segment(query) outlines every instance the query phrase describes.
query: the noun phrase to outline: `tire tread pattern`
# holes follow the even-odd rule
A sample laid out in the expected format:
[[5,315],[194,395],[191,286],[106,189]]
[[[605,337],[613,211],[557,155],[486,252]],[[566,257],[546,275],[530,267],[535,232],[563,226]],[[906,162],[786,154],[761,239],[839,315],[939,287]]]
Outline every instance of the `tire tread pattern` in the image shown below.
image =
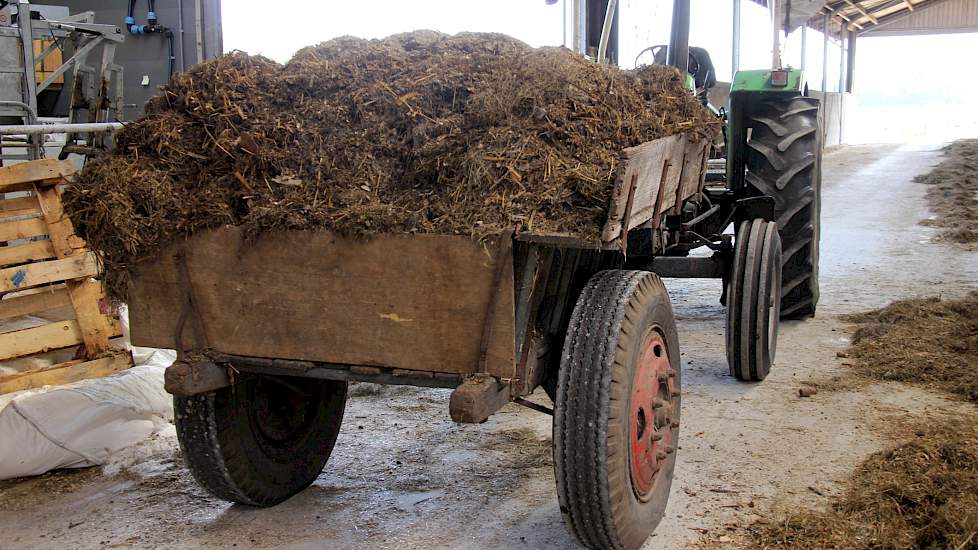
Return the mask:
[[801,318],[814,315],[818,299],[818,251],[820,204],[821,148],[818,126],[819,103],[816,99],[800,96],[771,96],[760,100],[753,107],[753,129],[747,149],[747,182],[762,194],[775,199],[775,216],[784,252],[782,256],[783,280],[795,281],[801,276],[805,280],[781,292],[781,318]]
[[[315,380],[315,387],[323,392],[321,406],[317,412],[319,422],[310,427],[301,446],[301,456],[290,457],[293,462],[284,465],[246,445],[243,438],[254,437],[248,418],[239,408],[250,405],[234,392],[243,392],[242,386],[255,378],[239,376],[240,380],[233,385],[216,391],[187,397],[174,397],[175,428],[185,461],[195,480],[213,495],[225,500],[258,507],[267,507],[287,499],[313,482],[330,455],[341,425],[346,398],[347,383]],[[285,482],[280,478],[274,481],[269,472],[272,467],[288,471]]]
[[[627,441],[617,441],[619,430],[629,419],[616,416],[615,402],[627,403],[628,395],[622,393],[622,388],[630,388],[632,365],[623,363],[636,338],[643,338],[638,325],[643,313],[641,306],[656,296],[668,298],[661,280],[651,272],[608,270],[595,274],[582,292],[569,322],[558,379],[557,397],[554,418],[554,458],[560,507],[566,523],[577,539],[586,547],[605,550],[633,548],[636,540],[643,541],[655,525],[633,525],[621,520],[626,515],[622,498],[625,491],[631,499],[632,486],[622,486],[615,465],[620,457],[616,453],[627,447]],[[674,324],[671,328],[674,343],[676,339]],[[677,344],[672,353],[678,354]]]

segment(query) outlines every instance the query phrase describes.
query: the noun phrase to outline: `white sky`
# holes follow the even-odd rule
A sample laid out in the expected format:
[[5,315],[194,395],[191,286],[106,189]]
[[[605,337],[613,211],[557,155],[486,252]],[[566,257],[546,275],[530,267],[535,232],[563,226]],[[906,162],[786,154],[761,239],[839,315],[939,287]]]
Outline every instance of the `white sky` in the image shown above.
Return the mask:
[[[549,6],[542,0],[357,0],[353,2],[330,0],[223,0],[222,9],[225,51],[238,49],[255,54],[260,53],[280,62],[287,61],[298,48],[343,35],[377,39],[394,33],[426,28],[451,33],[466,31],[491,31],[509,34],[534,46],[557,45],[564,43],[563,14],[563,0]],[[965,70],[968,57],[978,50],[978,34],[858,39],[856,93],[873,102],[900,102],[911,98],[919,103],[936,101],[974,104],[974,90],[978,89],[978,71]],[[667,42],[671,10],[670,0],[621,0],[620,60],[623,67],[632,68],[635,55],[644,47]],[[732,3],[728,0],[692,0],[691,44],[710,50],[719,80],[729,80],[731,71]],[[762,68],[770,65],[771,25],[767,10],[751,2],[743,2],[741,68]],[[822,40],[820,33],[808,30],[807,77],[812,88],[821,88]],[[796,31],[786,40],[784,63],[800,67],[800,31]],[[838,90],[840,54],[834,43],[829,49],[828,90]],[[289,17],[283,21],[276,20],[280,13]]]
[[[330,0],[223,0],[222,13],[225,51],[236,49],[261,54],[281,62],[287,61],[293,53],[302,47],[344,35],[351,35],[366,38],[381,38],[395,33],[421,29],[431,29],[453,34],[464,31],[499,32],[519,38],[533,46],[560,45],[563,35],[560,4],[549,6],[542,0],[500,0],[478,1],[452,0],[356,0],[351,2]],[[286,21],[276,21],[279,14],[287,15]]]

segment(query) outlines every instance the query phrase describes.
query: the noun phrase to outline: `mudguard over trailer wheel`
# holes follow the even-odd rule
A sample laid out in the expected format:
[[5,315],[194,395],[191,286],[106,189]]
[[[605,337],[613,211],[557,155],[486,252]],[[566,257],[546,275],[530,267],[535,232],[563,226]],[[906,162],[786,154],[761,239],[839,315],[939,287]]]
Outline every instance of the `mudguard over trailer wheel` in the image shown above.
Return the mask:
[[752,103],[750,125],[753,129],[748,142],[746,179],[755,189],[775,200],[775,217],[783,247],[782,271],[783,282],[780,313],[784,318],[797,319],[814,316],[819,296],[818,279],[819,239],[820,232],[821,142],[818,123],[819,101],[809,97],[777,94],[769,94]]
[[776,223],[758,219],[742,222],[737,230],[732,270],[727,289],[726,349],[730,373],[741,381],[761,381],[767,376],[775,357],[779,321],[781,278],[781,243]]
[[240,373],[235,375],[235,383],[213,392],[186,397],[174,397],[175,422],[179,441],[186,463],[198,483],[219,498],[247,505],[265,507],[280,503],[307,487],[318,477],[331,453],[341,425],[346,400],[347,382],[303,378],[253,375]]
[[581,293],[571,317],[560,364],[554,420],[554,458],[560,508],[568,526],[585,547],[603,550],[633,550],[641,547],[663,517],[672,481],[678,443],[681,382],[678,337],[669,297],[659,277],[651,272],[612,270],[596,273]]

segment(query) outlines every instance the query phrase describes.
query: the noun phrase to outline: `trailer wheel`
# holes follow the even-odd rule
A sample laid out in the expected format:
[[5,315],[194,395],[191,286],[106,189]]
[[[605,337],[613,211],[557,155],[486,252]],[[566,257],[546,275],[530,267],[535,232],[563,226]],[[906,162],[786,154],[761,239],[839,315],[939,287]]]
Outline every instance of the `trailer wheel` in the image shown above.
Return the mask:
[[783,247],[782,270],[784,283],[781,298],[781,317],[797,319],[814,315],[819,296],[818,269],[820,225],[821,140],[818,123],[819,102],[813,98],[773,94],[759,98],[753,105],[750,123],[752,130],[747,146],[747,181],[761,193],[775,200],[775,216]]
[[346,400],[347,382],[302,378],[237,374],[232,385],[213,392],[187,397],[174,397],[175,423],[179,442],[187,465],[197,482],[215,496],[230,501],[253,506],[266,507],[283,501],[307,487],[318,477],[331,453],[341,425]]
[[554,420],[554,460],[560,509],[568,526],[584,547],[605,550],[639,549],[663,517],[672,481],[679,433],[681,381],[678,338],[672,309],[665,287],[656,274],[640,271],[609,270],[595,274],[580,295],[570,321],[560,364]]
[[755,219],[742,222],[737,230],[732,271],[727,291],[726,348],[729,368],[732,375],[743,381],[761,381],[767,376],[775,357],[779,322],[781,275],[781,245],[776,223]]

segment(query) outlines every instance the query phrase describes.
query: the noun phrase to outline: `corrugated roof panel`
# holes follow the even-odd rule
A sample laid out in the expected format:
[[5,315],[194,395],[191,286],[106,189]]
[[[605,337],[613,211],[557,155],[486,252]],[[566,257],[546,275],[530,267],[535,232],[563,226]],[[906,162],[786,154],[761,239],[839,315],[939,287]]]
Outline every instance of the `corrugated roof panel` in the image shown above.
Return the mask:
[[910,14],[888,23],[882,20],[879,26],[869,25],[861,35],[923,34],[957,32],[978,32],[978,0],[945,0],[936,2],[932,0],[932,5],[921,5]]

